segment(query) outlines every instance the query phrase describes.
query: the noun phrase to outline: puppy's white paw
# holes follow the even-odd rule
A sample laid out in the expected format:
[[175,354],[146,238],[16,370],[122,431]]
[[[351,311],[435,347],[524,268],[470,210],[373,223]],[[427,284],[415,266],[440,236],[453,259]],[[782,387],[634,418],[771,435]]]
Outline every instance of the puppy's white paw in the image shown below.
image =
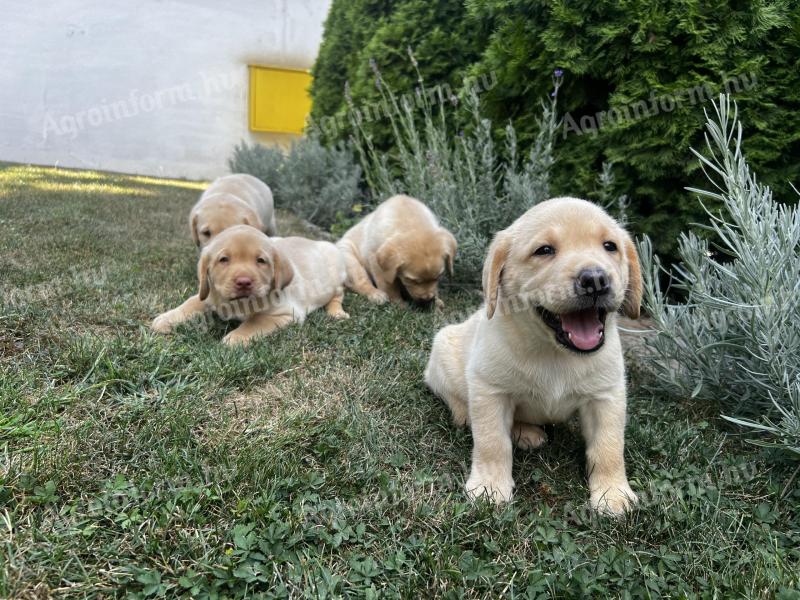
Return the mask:
[[591,493],[590,504],[592,509],[602,514],[619,517],[623,516],[625,513],[638,503],[638,498],[626,481],[625,483],[610,486],[606,488],[602,487],[596,489]]
[[246,347],[250,342],[252,338],[246,335],[237,332],[237,330],[233,330],[223,337],[222,343],[226,345],[232,347]]
[[379,305],[387,303],[389,300],[388,294],[381,290],[376,289],[368,295],[368,299],[372,302]]
[[350,316],[347,312],[343,310],[339,310],[339,311],[331,313],[329,313],[332,318],[336,319],[340,319],[342,320],[351,318],[350,317]]
[[473,472],[470,476],[466,484],[466,491],[468,496],[472,499],[476,499],[485,497],[496,504],[501,504],[510,501],[513,493],[514,483],[512,479],[493,479],[479,475]]
[[535,425],[524,423],[514,423],[512,430],[512,439],[516,446],[523,450],[532,450],[540,447],[547,442],[547,435],[541,427]]
[[158,333],[165,334],[171,333],[175,325],[173,321],[172,311],[169,311],[160,315],[153,320],[151,324],[151,330]]

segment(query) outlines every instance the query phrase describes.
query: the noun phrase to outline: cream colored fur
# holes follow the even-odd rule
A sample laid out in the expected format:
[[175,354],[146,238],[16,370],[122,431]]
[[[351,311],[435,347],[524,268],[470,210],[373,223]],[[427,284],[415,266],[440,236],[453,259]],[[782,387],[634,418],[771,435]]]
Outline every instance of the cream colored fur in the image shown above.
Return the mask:
[[192,238],[201,249],[223,230],[235,225],[250,225],[272,237],[277,235],[272,192],[268,186],[257,178],[247,174],[234,174],[218,178],[210,184],[190,212],[190,225]]
[[[624,365],[615,311],[621,307],[630,317],[638,318],[641,290],[638,256],[629,235],[598,206],[573,198],[557,198],[533,207],[493,240],[484,269],[485,305],[463,323],[445,327],[436,334],[425,374],[426,384],[449,405],[455,424],[470,426],[473,439],[472,468],[465,486],[470,497],[486,495],[497,502],[510,500],[515,485],[512,476],[512,442],[523,448],[537,448],[547,440],[542,425],[564,422],[577,412],[585,442],[591,506],[598,510],[621,515],[636,499],[626,477],[623,452],[626,417],[626,386]],[[612,308],[606,317],[603,346],[589,354],[580,354],[557,342],[554,331],[545,324],[536,307],[540,306],[556,314],[567,312],[576,301],[575,278],[581,269],[599,267],[608,273],[612,288],[607,300]],[[545,245],[554,247],[553,256],[539,256],[535,251]],[[610,241],[617,245],[617,251],[609,251],[603,244]]]
[[[333,318],[348,318],[342,306],[346,273],[344,260],[337,247],[328,242],[311,240],[299,237],[271,238],[249,226],[239,225],[225,230],[203,249],[198,264],[198,278],[199,292],[180,306],[157,317],[152,324],[153,330],[167,334],[178,325],[202,313],[215,312],[224,318],[242,320],[241,325],[229,333],[223,340],[227,345],[246,344],[255,337],[266,335],[293,322],[303,322],[307,314],[323,306]],[[236,279],[246,277],[253,281],[252,293],[240,299],[236,285]]]
[[435,302],[441,306],[441,301],[437,296],[438,283],[446,268],[452,273],[457,244],[452,234],[440,226],[434,214],[420,201],[404,195],[399,195],[388,199],[348,231],[338,243],[347,263],[347,287],[379,304],[388,301],[405,304],[402,291],[404,287],[412,300],[419,302]]

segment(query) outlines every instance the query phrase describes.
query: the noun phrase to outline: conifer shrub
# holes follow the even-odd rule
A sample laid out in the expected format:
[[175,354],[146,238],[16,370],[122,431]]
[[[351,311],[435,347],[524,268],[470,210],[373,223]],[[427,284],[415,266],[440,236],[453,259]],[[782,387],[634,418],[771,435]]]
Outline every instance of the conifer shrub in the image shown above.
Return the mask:
[[[704,213],[683,191],[684,185],[701,185],[704,176],[683,149],[703,145],[702,106],[722,91],[734,94],[747,127],[743,134],[750,162],[765,182],[783,198],[792,198],[788,182],[800,180],[800,1],[743,3],[737,0],[682,0],[664,4],[638,0],[556,3],[527,0],[469,0],[465,2],[414,0],[334,0],[314,74],[312,114],[316,123],[326,120],[325,141],[346,140],[354,133],[347,118],[346,82],[356,110],[367,111],[381,98],[370,63],[379,64],[384,81],[401,95],[416,90],[416,73],[405,57],[405,47],[412,46],[419,61],[418,67],[429,87],[445,86],[456,96],[473,81],[490,81],[480,94],[481,114],[493,124],[491,133],[499,155],[505,152],[506,123],[514,124],[519,154],[526,154],[539,136],[539,99],[554,68],[564,69],[564,83],[559,95],[563,121],[556,135],[555,159],[550,180],[553,194],[591,195],[602,163],[612,164],[615,172],[614,194],[626,194],[631,229],[649,234],[661,255],[674,261],[677,235]],[[363,125],[379,150],[393,150],[395,140],[387,117],[367,120]]]

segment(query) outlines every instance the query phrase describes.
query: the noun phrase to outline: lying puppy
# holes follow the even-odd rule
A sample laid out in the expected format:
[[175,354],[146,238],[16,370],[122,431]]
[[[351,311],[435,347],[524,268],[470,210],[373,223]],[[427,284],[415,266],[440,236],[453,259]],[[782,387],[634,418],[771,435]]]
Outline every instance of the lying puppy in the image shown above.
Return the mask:
[[197,246],[202,248],[224,229],[240,224],[252,226],[270,236],[277,235],[272,192],[268,186],[257,178],[247,174],[235,174],[217,178],[205,191],[190,212],[190,226],[193,239]]
[[620,515],[637,500],[627,481],[623,456],[626,403],[625,369],[615,313],[621,308],[629,318],[638,318],[642,291],[638,255],[629,235],[602,209],[586,201],[572,198],[555,198],[535,206],[494,237],[483,269],[484,307],[462,323],[446,327],[437,333],[425,374],[426,384],[447,403],[457,424],[471,425],[473,439],[472,468],[465,488],[473,498],[485,494],[497,502],[510,500],[514,486],[512,475],[512,441],[522,448],[537,448],[547,440],[541,425],[566,421],[577,410],[585,440],[591,505],[601,511]]
[[240,225],[227,228],[203,249],[198,264],[199,293],[186,301],[179,307],[162,314],[153,321],[152,330],[166,334],[176,326],[201,313],[213,311],[225,319],[238,319],[243,321],[240,326],[226,335],[222,342],[230,345],[247,343],[253,338],[266,335],[293,322],[302,322],[311,311],[324,306],[329,315],[335,318],[349,318],[342,306],[346,273],[344,260],[337,248],[329,242],[314,241],[299,237],[271,238],[249,226]]
[[360,222],[349,230],[338,243],[347,261],[347,287],[381,305],[388,300],[403,304],[407,300],[426,307],[434,302],[443,306],[437,295],[438,282],[447,267],[452,276],[457,243],[452,234],[440,226],[432,212],[418,200],[404,195],[397,195],[385,201]]

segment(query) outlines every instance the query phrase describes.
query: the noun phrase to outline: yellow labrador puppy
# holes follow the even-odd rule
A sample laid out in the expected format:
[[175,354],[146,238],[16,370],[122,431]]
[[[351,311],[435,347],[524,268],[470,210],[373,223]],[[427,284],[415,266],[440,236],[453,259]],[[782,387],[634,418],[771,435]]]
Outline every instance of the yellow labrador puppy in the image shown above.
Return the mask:
[[180,306],[157,317],[151,326],[155,331],[167,333],[177,325],[201,313],[213,311],[225,319],[239,319],[243,323],[224,338],[226,345],[245,344],[256,337],[266,335],[293,322],[302,322],[311,311],[324,306],[329,315],[335,318],[349,318],[342,306],[346,273],[344,259],[334,244],[297,237],[271,238],[251,226],[239,225],[226,229],[215,237],[202,251],[198,264],[199,293]]
[[268,186],[256,177],[246,174],[235,174],[217,178],[205,191],[190,212],[190,226],[193,239],[198,247],[202,248],[223,230],[235,225],[249,225],[271,236],[277,235],[272,192]]
[[483,269],[484,306],[464,322],[441,329],[436,336],[424,378],[429,387],[447,403],[457,424],[470,426],[473,438],[472,467],[465,489],[473,497],[485,495],[500,503],[512,497],[512,441],[522,448],[537,448],[547,440],[541,425],[565,421],[578,411],[585,441],[591,505],[599,511],[620,514],[637,500],[627,481],[623,454],[626,413],[626,382],[616,314],[621,309],[630,318],[638,318],[642,290],[638,257],[630,236],[600,207],[578,198],[554,198],[532,208],[494,238]]
[[397,195],[381,203],[375,210],[347,232],[338,243],[347,261],[347,287],[381,305],[388,300],[403,304],[407,301],[427,307],[435,302],[442,305],[437,296],[438,283],[446,267],[452,275],[457,243],[452,234],[440,226],[434,214],[420,201],[405,195]]

